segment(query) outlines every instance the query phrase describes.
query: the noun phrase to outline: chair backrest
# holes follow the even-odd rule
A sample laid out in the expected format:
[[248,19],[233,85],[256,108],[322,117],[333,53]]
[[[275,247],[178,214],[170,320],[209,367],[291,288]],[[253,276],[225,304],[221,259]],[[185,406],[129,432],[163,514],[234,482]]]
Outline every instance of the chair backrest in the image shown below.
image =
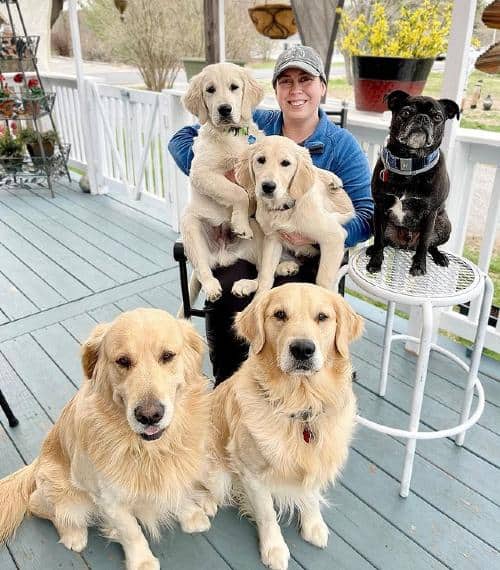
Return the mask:
[[346,128],[347,122],[347,114],[348,110],[346,105],[343,104],[341,109],[339,110],[323,109],[332,122],[343,128]]

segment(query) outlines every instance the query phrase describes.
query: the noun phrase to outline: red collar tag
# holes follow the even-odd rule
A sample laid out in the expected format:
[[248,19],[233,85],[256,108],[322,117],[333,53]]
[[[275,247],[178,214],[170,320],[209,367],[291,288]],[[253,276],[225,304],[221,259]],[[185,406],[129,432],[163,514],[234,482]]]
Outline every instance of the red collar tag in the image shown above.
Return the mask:
[[303,438],[306,443],[308,443],[312,440],[314,440],[314,433],[310,430],[308,426],[306,426],[303,430]]
[[380,180],[385,183],[386,182],[388,181],[389,177],[389,171],[385,168],[380,171],[379,176]]

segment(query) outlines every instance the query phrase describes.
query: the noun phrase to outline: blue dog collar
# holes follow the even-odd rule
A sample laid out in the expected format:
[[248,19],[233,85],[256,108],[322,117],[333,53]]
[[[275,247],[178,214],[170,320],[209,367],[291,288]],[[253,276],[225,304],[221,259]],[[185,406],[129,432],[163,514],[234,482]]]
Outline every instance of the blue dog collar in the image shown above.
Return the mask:
[[425,172],[433,168],[439,160],[440,156],[440,152],[439,148],[434,151],[425,157],[421,158],[403,158],[393,155],[386,146],[381,148],[380,157],[386,170],[402,175],[410,176]]

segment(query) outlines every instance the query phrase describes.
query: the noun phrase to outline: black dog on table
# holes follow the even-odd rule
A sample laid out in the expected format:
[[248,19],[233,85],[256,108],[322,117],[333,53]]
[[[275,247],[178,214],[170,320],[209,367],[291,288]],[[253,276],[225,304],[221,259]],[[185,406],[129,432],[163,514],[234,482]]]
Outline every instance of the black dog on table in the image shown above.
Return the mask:
[[392,112],[392,119],[388,138],[374,169],[371,186],[375,205],[374,220],[374,243],[366,251],[370,258],[366,269],[373,273],[381,270],[384,245],[415,250],[410,272],[414,277],[426,273],[426,256],[428,251],[437,265],[448,266],[448,258],[436,248],[449,240],[451,225],[445,210],[445,203],[449,190],[449,179],[444,159],[439,149],[443,136],[446,120],[460,115],[459,107],[454,101],[446,99],[436,100],[430,97],[410,95],[402,91],[394,91],[387,96],[388,107]]

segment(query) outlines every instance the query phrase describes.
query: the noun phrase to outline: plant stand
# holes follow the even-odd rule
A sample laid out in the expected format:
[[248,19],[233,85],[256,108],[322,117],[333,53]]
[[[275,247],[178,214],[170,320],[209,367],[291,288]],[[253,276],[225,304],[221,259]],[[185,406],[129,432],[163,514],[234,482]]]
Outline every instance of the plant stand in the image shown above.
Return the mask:
[[[68,165],[70,145],[61,143],[52,112],[56,94],[44,90],[37,63],[38,36],[28,35],[18,0],[0,0],[0,4],[5,4],[10,26],[10,30],[0,35],[0,74],[16,72],[22,77],[23,88],[18,91],[12,90],[11,95],[0,99],[0,124],[15,137],[17,128],[24,124],[31,126],[37,135],[37,152],[30,151],[23,156],[0,156],[0,186],[12,186],[29,187],[34,184],[42,187],[46,186],[54,198],[53,181],[58,177],[66,175],[71,183]],[[50,125],[55,134],[56,141],[52,149],[49,149],[42,139],[42,128],[44,124]],[[27,71],[37,83],[37,90],[31,88],[26,77]]]

